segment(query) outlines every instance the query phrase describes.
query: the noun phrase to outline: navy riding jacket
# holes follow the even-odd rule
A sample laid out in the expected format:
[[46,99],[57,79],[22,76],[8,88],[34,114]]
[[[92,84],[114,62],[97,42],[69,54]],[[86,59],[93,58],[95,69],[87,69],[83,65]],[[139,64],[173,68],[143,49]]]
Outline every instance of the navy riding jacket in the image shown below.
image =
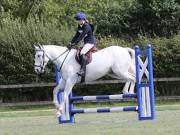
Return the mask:
[[72,44],[78,44],[84,37],[84,44],[88,43],[95,44],[96,42],[96,40],[93,34],[93,28],[92,24],[86,23],[82,24],[84,25],[79,25],[77,31],[75,35],[71,41]]

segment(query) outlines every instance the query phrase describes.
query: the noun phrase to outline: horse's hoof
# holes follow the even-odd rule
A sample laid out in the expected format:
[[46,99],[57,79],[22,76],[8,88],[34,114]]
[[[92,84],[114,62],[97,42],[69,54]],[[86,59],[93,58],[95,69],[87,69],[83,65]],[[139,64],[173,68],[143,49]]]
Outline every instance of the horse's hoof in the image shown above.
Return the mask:
[[127,91],[123,91],[123,94],[129,94],[129,92]]
[[56,112],[56,117],[61,117],[61,112],[59,111]]
[[62,112],[62,108],[61,107],[57,107],[56,110],[56,116],[59,117],[63,114],[60,112]]

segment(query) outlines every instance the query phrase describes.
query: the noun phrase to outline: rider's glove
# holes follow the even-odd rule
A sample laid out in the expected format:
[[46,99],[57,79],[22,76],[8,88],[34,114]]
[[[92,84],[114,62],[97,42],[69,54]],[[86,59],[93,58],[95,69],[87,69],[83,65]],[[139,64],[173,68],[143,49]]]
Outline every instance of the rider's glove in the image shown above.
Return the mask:
[[72,47],[72,43],[69,43],[66,47],[67,47],[70,51]]

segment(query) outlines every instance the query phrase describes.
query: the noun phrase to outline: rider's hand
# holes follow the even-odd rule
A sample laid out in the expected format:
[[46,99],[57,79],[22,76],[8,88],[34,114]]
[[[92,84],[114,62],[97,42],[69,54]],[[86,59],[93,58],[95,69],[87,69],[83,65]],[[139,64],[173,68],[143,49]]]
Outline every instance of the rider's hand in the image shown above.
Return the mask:
[[66,47],[67,47],[70,51],[72,47],[72,43],[69,43]]

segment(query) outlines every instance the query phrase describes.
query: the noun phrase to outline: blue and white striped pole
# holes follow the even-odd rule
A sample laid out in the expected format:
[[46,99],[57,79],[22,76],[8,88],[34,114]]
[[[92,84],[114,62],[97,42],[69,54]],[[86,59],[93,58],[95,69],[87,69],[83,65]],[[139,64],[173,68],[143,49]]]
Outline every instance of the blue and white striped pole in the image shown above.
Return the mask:
[[130,111],[137,111],[138,108],[133,106],[131,107],[115,107],[109,108],[111,107],[97,108],[93,108],[79,109],[73,109],[72,112],[73,114],[80,113],[102,113],[117,112],[121,112],[125,111],[123,112]]
[[119,100],[127,98],[135,98],[138,96],[135,94],[119,94],[115,95],[106,95],[92,96],[79,96],[71,97],[71,100],[72,102],[77,101],[92,101],[105,99],[114,100]]

